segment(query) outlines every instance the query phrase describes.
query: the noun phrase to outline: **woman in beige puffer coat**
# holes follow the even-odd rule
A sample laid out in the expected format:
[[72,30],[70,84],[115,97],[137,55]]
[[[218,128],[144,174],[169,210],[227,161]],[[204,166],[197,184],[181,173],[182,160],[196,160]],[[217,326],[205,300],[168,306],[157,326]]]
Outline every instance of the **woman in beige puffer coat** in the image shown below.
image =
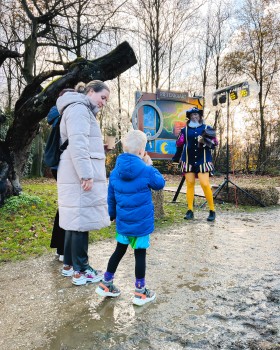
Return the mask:
[[68,148],[62,153],[59,164],[57,184],[58,188],[59,224],[65,231],[64,264],[62,275],[72,277],[73,284],[80,285],[90,282],[97,282],[102,279],[102,273],[90,267],[88,260],[88,240],[89,230],[96,230],[110,225],[107,204],[107,188],[104,147],[101,132],[96,119],[96,114],[106,103],[109,97],[109,89],[106,84],[101,81],[92,81],[86,85],[82,82],[77,85],[74,92],[67,92],[57,99],[57,106],[62,117],[60,125],[61,143],[68,139]]

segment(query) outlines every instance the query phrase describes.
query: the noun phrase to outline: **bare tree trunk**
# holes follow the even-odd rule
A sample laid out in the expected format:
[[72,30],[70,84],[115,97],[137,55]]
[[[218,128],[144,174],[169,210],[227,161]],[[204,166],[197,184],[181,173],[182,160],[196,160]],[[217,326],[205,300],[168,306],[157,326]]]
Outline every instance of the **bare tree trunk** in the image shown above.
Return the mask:
[[[121,131],[122,129],[121,124],[122,126],[121,113],[122,115],[121,100],[121,87],[120,76],[118,76],[117,79],[117,83],[118,101],[118,122],[117,120],[118,127],[117,134],[118,140],[120,140],[122,135]],[[121,145],[120,141],[117,145],[116,149],[118,154],[121,153]]]
[[154,206],[154,215],[155,219],[160,219],[164,217],[164,210],[163,206],[164,202],[164,194],[163,190],[159,190],[161,191],[152,191],[152,198]]
[[35,140],[34,145],[35,149],[33,153],[32,165],[31,170],[31,176],[36,177],[40,177],[42,176],[42,172],[43,152],[43,141],[42,134],[40,133],[38,133],[35,138]]
[[265,126],[264,113],[264,109],[260,100],[260,135],[259,150],[258,154],[257,167],[256,172],[259,174],[263,173],[264,169],[264,165],[266,160],[266,133]]
[[259,96],[258,94],[259,100],[260,122],[260,140],[258,156],[257,167],[257,173],[262,173],[264,169],[263,169],[266,158],[266,134],[265,130],[264,109],[264,101],[263,80],[264,76],[263,69],[263,42],[262,37],[259,42],[260,59],[259,72],[260,80],[259,78],[260,87]]

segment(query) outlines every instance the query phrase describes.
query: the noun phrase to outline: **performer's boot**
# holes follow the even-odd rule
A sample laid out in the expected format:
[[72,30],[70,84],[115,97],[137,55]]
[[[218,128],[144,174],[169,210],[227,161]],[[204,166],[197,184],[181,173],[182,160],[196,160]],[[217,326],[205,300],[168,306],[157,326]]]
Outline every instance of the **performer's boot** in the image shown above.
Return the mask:
[[186,213],[185,217],[183,218],[186,220],[192,220],[194,218],[194,214],[192,210],[188,210]]

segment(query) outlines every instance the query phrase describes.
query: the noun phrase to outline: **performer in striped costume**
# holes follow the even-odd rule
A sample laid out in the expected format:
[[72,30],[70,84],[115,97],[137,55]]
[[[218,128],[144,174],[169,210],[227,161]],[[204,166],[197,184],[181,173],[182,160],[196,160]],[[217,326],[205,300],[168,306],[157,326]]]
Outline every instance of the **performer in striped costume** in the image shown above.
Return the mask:
[[214,129],[203,123],[203,111],[196,108],[192,108],[186,111],[187,125],[183,128],[178,136],[176,143],[177,151],[172,159],[176,162],[180,159],[182,172],[185,175],[187,188],[187,199],[188,209],[184,219],[189,220],[194,218],[193,208],[194,196],[195,178],[198,177],[210,210],[207,221],[215,221],[215,211],[212,191],[209,180],[209,175],[214,169],[211,152],[218,143],[215,137],[210,140],[203,137],[205,129],[212,130]]

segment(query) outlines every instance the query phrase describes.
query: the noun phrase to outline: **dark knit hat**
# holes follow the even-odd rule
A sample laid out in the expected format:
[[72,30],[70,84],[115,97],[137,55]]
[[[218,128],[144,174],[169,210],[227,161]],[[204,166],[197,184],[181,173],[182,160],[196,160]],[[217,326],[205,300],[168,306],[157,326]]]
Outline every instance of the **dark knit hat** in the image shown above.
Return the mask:
[[203,110],[199,110],[198,108],[194,107],[186,111],[186,118],[189,119],[190,119],[190,115],[193,113],[199,113],[199,114],[202,118],[203,114]]

